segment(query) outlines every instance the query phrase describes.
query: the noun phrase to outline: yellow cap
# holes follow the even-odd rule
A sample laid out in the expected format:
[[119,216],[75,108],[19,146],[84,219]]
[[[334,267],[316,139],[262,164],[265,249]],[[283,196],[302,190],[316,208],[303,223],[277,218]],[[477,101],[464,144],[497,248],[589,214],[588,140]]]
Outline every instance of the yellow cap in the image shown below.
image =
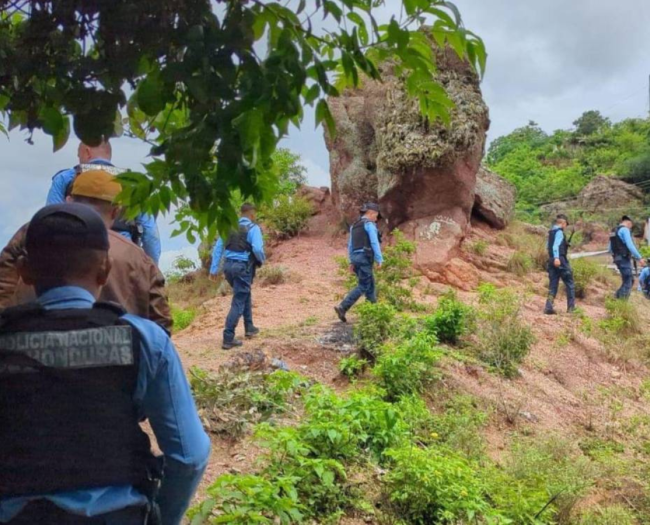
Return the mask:
[[76,177],[73,184],[71,195],[74,196],[92,198],[113,203],[122,189],[121,185],[113,175],[103,170],[91,170],[83,172]]

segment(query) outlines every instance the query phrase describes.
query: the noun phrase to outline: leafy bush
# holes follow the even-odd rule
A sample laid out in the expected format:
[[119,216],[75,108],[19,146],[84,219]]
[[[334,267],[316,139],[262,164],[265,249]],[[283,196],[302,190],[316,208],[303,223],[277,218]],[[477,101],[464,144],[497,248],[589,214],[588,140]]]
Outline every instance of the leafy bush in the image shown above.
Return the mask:
[[473,310],[468,306],[459,301],[454,290],[450,290],[440,298],[437,308],[433,315],[426,318],[424,322],[426,329],[429,333],[434,334],[440,342],[454,345],[458,343],[460,339],[468,330],[471,324]]
[[261,286],[267,286],[283,284],[286,282],[289,276],[289,271],[284,267],[280,265],[272,265],[266,264],[256,272],[256,278]]
[[376,357],[379,354],[381,345],[388,339],[396,328],[396,311],[394,307],[389,304],[381,302],[372,304],[374,303],[365,302],[359,306],[359,318],[354,328],[354,332],[355,338],[360,348],[371,355]]
[[517,374],[517,366],[526,356],[535,340],[531,330],[520,318],[521,300],[514,291],[507,289],[498,290],[490,285],[482,285],[480,289],[480,301],[481,306],[478,315],[476,350],[480,359],[492,366],[500,373],[507,377],[512,377]]
[[530,255],[526,253],[520,251],[516,251],[510,258],[507,264],[507,270],[512,273],[520,277],[526,276],[530,273],[534,266],[534,262]]
[[437,340],[429,335],[422,333],[394,347],[390,346],[377,358],[373,373],[379,380],[380,385],[386,392],[385,396],[388,401],[395,401],[404,395],[421,394],[427,386],[438,377],[435,367],[442,353],[435,347]]
[[235,438],[241,437],[250,425],[266,420],[274,414],[284,412],[288,405],[290,398],[302,392],[306,383],[299,375],[291,372],[277,371],[270,374],[256,371],[241,371],[222,368],[217,375],[198,368],[191,368],[190,373],[190,381],[197,407],[202,411],[206,425],[209,431]]
[[201,504],[191,510],[188,515],[192,525],[201,525],[207,523],[226,523],[236,525],[249,525],[253,523],[266,524],[278,523],[282,525],[287,525],[302,521],[303,513],[306,509],[298,501],[298,494],[293,480],[289,478],[271,480],[259,475],[238,475],[226,474],[219,477],[208,489],[208,498]]
[[441,441],[455,451],[462,453],[466,458],[480,460],[485,452],[485,443],[481,435],[481,431],[487,422],[488,415],[477,407],[474,399],[469,396],[459,396],[452,397],[445,405],[444,413],[432,415],[431,427]]
[[339,370],[342,375],[349,378],[354,378],[361,374],[365,368],[368,364],[367,360],[363,359],[356,355],[351,356],[346,358],[342,358],[339,362]]
[[483,495],[483,488],[471,464],[464,458],[443,447],[418,448],[410,445],[385,452],[390,461],[390,468],[385,476],[385,490],[393,512],[408,524],[467,523],[473,522],[490,511],[490,507]]
[[311,203],[302,197],[283,194],[277,198],[273,205],[264,207],[260,213],[260,217],[263,221],[277,237],[285,239],[294,237],[303,231],[307,226],[309,220],[313,213],[313,209]]
[[384,261],[380,270],[376,272],[378,296],[392,305],[399,311],[413,309],[417,310],[417,305],[413,299],[413,293],[414,283],[409,280],[413,275],[412,271],[413,257],[416,248],[414,243],[407,240],[402,232],[395,229],[391,234],[395,244],[384,247],[383,252]]
[[632,337],[641,334],[643,330],[643,326],[641,318],[633,302],[613,299],[607,299],[605,305],[607,314],[605,319],[600,324],[601,328],[608,334],[618,337]]
[[583,298],[586,296],[586,292],[589,287],[601,273],[600,266],[596,263],[585,258],[575,260],[572,264],[572,267],[575,284],[576,297]]
[[171,310],[172,314],[174,331],[181,331],[185,329],[190,326],[196,317],[196,310],[192,308],[184,309],[172,306]]
[[504,461],[503,469],[499,471],[489,469],[482,473],[488,476],[486,485],[491,499],[506,517],[518,524],[552,524],[566,522],[579,498],[594,484],[596,472],[592,463],[579,452],[570,442],[551,436],[543,440],[521,439],[515,441]]

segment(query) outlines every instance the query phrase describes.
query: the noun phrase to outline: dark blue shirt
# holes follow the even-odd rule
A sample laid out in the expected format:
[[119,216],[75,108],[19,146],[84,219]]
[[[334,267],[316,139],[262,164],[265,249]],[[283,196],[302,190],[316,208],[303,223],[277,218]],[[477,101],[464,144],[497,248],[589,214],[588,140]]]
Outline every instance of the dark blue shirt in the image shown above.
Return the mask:
[[[208,461],[210,450],[210,441],[201,424],[187,380],[178,355],[168,335],[156,323],[128,314],[122,317],[139,332],[142,343],[140,367],[134,402],[142,418],[148,418],[160,448],[165,456],[165,473],[158,499],[165,525],[179,524],[199,483]],[[51,502],[71,513],[86,516],[95,516],[128,507],[146,504],[146,498],[132,486],[124,485],[57,493],[45,496]],[[95,301],[94,297],[84,289],[76,287],[61,287],[50,290],[37,300],[47,309],[91,308]],[[29,500],[44,496],[13,498],[0,501],[0,523],[7,522],[17,515]]]

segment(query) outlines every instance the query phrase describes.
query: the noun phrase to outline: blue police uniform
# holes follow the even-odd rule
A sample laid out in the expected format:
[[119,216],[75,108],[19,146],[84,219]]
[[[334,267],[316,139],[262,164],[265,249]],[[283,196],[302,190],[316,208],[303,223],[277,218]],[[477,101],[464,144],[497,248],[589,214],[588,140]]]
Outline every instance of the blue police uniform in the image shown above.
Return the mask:
[[613,256],[614,262],[620,273],[622,281],[621,287],[617,291],[615,295],[617,299],[628,299],[634,286],[634,272],[632,258],[638,261],[643,259],[632,239],[630,229],[621,224],[614,232],[611,238],[609,246],[609,251]]
[[246,217],[241,217],[239,221],[240,232],[245,233],[245,245],[238,249],[228,249],[229,244],[219,237],[213,251],[210,275],[218,275],[222,259],[225,255],[223,270],[227,281],[233,289],[233,296],[230,310],[226,320],[223,336],[224,344],[232,343],[235,338],[235,333],[240,317],[244,318],[245,332],[250,335],[255,330],[252,312],[252,295],[251,290],[255,272],[255,260],[261,266],[265,261],[264,243],[261,228]]
[[[373,267],[373,263],[382,264],[383,260],[377,225],[373,222],[363,218],[350,228],[350,235],[348,245],[349,260],[354,269],[358,281],[357,285],[344,299],[339,307],[345,314],[364,294],[367,300],[374,303],[377,299]],[[364,231],[356,235],[354,231],[362,226]],[[360,247],[364,242],[366,246]]]
[[[142,227],[142,247],[147,254],[158,264],[160,259],[161,251],[161,243],[158,228],[154,218],[147,214],[140,214],[135,220],[138,225]],[[59,171],[52,179],[52,184],[47,197],[46,205],[64,203],[69,192],[69,188],[75,179],[76,173],[75,168]],[[113,166],[113,164],[104,159],[93,159],[88,164],[95,164],[107,166]],[[120,231],[119,233],[131,240],[131,235],[127,232]]]
[[[545,313],[550,314],[555,313],[553,306],[554,301],[558,293],[560,281],[564,282],[567,296],[567,309],[570,313],[575,307],[575,286],[572,269],[568,259],[568,244],[563,229],[556,225],[549,232],[549,242],[548,246],[549,258],[548,266],[549,282],[549,292],[545,309]],[[556,267],[554,263],[556,259],[560,259],[560,266]]]
[[[132,325],[139,334],[141,343],[139,368],[133,401],[140,417],[148,419],[165,458],[164,478],[156,501],[160,508],[163,524],[175,525],[180,523],[207,465],[210,451],[210,441],[202,426],[178,355],[171,340],[161,328],[152,322],[126,313],[122,319]],[[69,513],[87,517],[100,516],[127,508],[147,505],[147,498],[132,486],[122,485],[0,500],[0,523],[7,523],[17,516],[29,502],[44,499]],[[47,310],[90,309],[95,302],[94,296],[84,289],[72,286],[66,286],[52,289],[41,295],[37,301]]]

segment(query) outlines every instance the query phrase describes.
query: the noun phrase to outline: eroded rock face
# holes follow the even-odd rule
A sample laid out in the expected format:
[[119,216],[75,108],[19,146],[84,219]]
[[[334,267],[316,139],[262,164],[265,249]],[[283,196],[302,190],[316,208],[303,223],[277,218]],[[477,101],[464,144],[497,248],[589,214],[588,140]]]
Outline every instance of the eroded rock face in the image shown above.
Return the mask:
[[370,200],[378,201],[390,229],[398,227],[411,238],[419,241],[416,262],[422,271],[440,271],[454,254],[470,226],[470,218],[475,199],[476,177],[484,151],[486,132],[489,126],[488,110],[482,98],[478,78],[474,71],[451,50],[443,51],[437,50],[438,78],[455,104],[452,114],[452,124],[448,127],[439,122],[431,124],[421,117],[417,101],[407,97],[401,80],[384,70],[384,83],[366,81],[362,88],[345,92],[340,98],[330,100],[331,109],[337,125],[337,138],[325,137],[329,151],[333,201],[343,218],[351,223],[357,215],[360,204]]
[[514,213],[516,200],[516,190],[515,186],[500,176],[490,171],[486,168],[482,166],[477,175],[477,181],[475,191],[475,197],[474,214],[494,228],[499,229],[504,229],[511,221]]
[[634,215],[637,210],[644,207],[644,194],[640,188],[612,176],[599,175],[583,188],[575,199],[548,204],[541,208],[550,220],[559,213],[571,214],[574,209],[582,212],[599,213],[606,211],[620,211],[621,216],[624,213]]

